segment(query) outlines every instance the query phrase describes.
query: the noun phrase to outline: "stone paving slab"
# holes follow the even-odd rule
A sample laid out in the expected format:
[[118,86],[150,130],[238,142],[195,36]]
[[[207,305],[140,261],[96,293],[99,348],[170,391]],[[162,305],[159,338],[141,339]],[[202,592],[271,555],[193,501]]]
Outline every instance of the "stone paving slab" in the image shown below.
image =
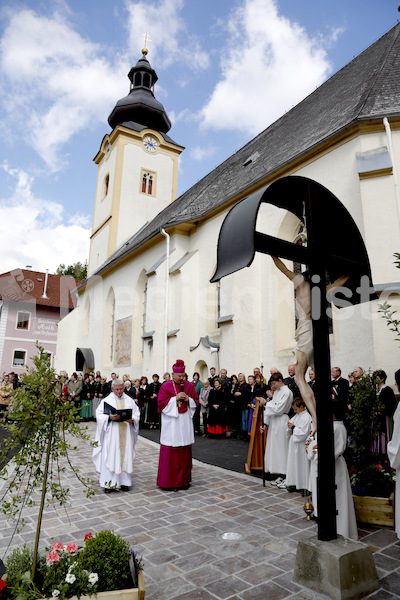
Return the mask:
[[[187,491],[171,492],[159,490],[156,486],[159,446],[153,442],[139,436],[132,490],[106,495],[101,493],[87,500],[80,485],[68,471],[63,481],[72,489],[72,504],[68,509],[52,507],[45,509],[41,538],[42,549],[55,541],[82,543],[85,533],[111,529],[123,536],[143,559],[147,600],[282,600],[286,599],[313,600],[326,597],[293,582],[293,572],[298,540],[317,535],[314,521],[306,521],[303,509],[304,497],[268,486],[263,487],[260,479],[194,461],[192,486]],[[389,530],[359,529],[360,539],[372,547],[382,589],[368,597],[374,600],[400,598],[400,543],[395,533]],[[27,510],[28,525],[12,538],[13,525],[0,516],[0,552],[33,540],[36,509]],[[97,478],[91,459],[91,448],[87,442],[79,442],[77,452],[72,454],[72,464],[79,465],[81,476]],[[224,540],[221,536],[225,532],[241,533],[240,540]],[[94,438],[94,423],[87,425]],[[34,495],[38,500],[40,490]]]

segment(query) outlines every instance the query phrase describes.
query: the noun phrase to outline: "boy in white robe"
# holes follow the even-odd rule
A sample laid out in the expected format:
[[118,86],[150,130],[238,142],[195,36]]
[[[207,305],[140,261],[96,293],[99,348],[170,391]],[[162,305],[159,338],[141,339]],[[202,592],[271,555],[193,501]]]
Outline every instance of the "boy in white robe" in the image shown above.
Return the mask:
[[278,485],[284,484],[286,473],[288,449],[289,441],[286,434],[287,430],[288,414],[293,401],[293,395],[290,389],[283,382],[283,378],[281,373],[274,373],[270,379],[270,385],[273,392],[272,399],[266,402],[264,410],[264,427],[260,428],[264,431],[266,425],[268,425],[268,429],[265,453],[265,473],[277,474],[277,478],[270,485]]
[[294,488],[305,493],[308,488],[310,465],[306,452],[305,442],[311,431],[312,418],[306,409],[304,401],[297,397],[293,402],[292,407],[295,414],[288,422],[287,435],[289,439],[288,460],[286,474],[286,488]]
[[[124,393],[124,383],[118,379],[113,379],[111,394],[102,399],[96,411],[97,430],[95,440],[97,444],[93,451],[92,459],[100,476],[100,486],[104,488],[105,493],[109,493],[118,489],[122,491],[128,491],[132,483],[131,476],[133,469],[133,463],[135,455],[135,446],[138,434],[140,417],[140,411],[133,399]],[[118,410],[131,409],[133,414],[130,419],[120,422],[120,414],[105,413],[105,403]]]
[[391,467],[397,470],[396,471],[395,506],[395,530],[398,538],[400,539],[400,404],[399,402],[393,417],[394,425],[392,437],[387,446],[387,452]]
[[[358,533],[353,498],[347,466],[345,460],[342,455],[346,448],[347,442],[347,431],[342,420],[338,420],[334,415],[333,429],[334,433],[335,476],[336,490],[335,494],[337,515],[337,533],[346,538],[358,540]],[[316,438],[308,446],[307,454],[309,459],[314,463],[311,468],[312,479],[311,483],[312,499],[314,507],[314,514],[317,516],[316,508],[318,503],[317,486],[316,479],[317,475],[318,448]]]

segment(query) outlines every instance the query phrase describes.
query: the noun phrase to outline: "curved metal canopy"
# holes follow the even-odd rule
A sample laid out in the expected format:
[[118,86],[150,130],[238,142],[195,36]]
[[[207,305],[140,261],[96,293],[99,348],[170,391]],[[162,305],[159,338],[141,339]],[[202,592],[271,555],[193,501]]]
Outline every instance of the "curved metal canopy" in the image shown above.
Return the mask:
[[[351,296],[341,296],[337,293],[332,302],[341,308],[346,304],[356,304],[376,298],[372,283],[370,265],[365,245],[357,226],[350,214],[338,198],[322,185],[310,179],[297,176],[288,176],[278,180],[235,205],[228,213],[222,225],[219,236],[217,254],[217,269],[210,282],[217,282],[223,277],[251,265],[256,251],[306,264],[312,273],[325,270],[330,283],[344,275],[350,276],[345,287],[351,290]],[[260,206],[263,202],[275,205],[296,215],[302,222],[304,218],[307,232],[307,247],[297,245],[256,231],[256,221]],[[359,282],[363,281],[362,292]]]
[[94,356],[93,352],[91,348],[76,348],[76,371],[83,371],[85,363],[87,369],[92,370],[95,368],[95,363]]

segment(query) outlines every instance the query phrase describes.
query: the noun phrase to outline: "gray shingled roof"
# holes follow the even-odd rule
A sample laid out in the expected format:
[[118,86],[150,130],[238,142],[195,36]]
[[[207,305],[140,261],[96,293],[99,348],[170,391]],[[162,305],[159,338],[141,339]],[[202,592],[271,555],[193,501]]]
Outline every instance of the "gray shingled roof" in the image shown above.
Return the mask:
[[[99,269],[99,273],[155,236],[163,228],[202,218],[231,199],[339,133],[359,121],[373,120],[400,116],[400,23],[387,33],[328,80],[302,101],[160,212],[153,220],[112,255]],[[252,155],[253,160],[244,166]]]

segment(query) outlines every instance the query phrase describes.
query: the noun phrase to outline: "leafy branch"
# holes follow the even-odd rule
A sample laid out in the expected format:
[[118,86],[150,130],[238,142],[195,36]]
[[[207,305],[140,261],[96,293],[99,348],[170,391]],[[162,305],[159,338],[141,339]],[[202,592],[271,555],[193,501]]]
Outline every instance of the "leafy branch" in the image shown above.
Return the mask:
[[[378,304],[378,312],[382,314],[382,317],[386,320],[386,324],[389,328],[389,330],[395,333],[395,340],[400,343],[400,320],[395,317],[397,311],[392,309],[392,306],[385,301],[383,304]],[[400,253],[394,253],[395,260],[394,263],[396,266],[396,268],[400,268]]]
[[[32,357],[33,365],[21,378],[22,385],[14,391],[6,416],[6,421],[3,425],[5,435],[0,451],[0,465],[4,465],[0,472],[0,477],[8,482],[0,497],[0,511],[16,522],[9,546],[14,535],[24,524],[22,517],[24,509],[36,505],[35,491],[41,489],[32,574],[34,580],[42,517],[45,505],[56,504],[65,505],[69,498],[69,488],[62,487],[61,476],[67,467],[59,462],[62,458],[86,489],[87,498],[95,493],[92,480],[81,476],[78,468],[73,466],[69,453],[78,448],[70,442],[72,438],[90,442],[86,427],[80,426],[79,411],[73,403],[66,401],[62,393],[63,383],[58,380],[55,372],[50,366],[43,349],[37,344],[38,355]],[[14,470],[12,474],[8,473],[7,462],[13,455]]]

